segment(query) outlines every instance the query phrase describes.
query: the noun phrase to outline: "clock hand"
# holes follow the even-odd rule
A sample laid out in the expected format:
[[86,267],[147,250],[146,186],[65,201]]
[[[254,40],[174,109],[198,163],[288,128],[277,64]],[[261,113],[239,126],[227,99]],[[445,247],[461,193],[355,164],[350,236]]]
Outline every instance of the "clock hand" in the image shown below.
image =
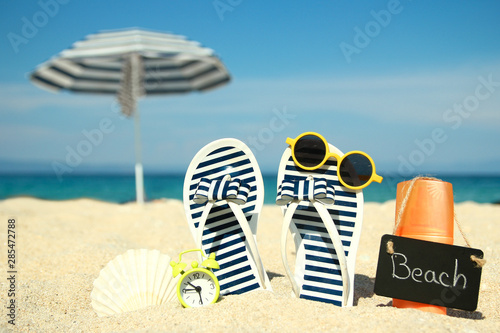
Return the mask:
[[[186,282],[191,286],[192,286],[197,293],[201,293],[202,288],[200,286],[196,286],[189,282]],[[192,289],[186,289],[184,290],[192,291]]]
[[188,282],[187,282],[188,284],[194,288],[195,288],[196,292],[200,293],[202,289],[200,286],[194,286],[192,283]]
[[198,291],[200,299],[200,300],[199,304],[202,305],[203,305],[203,303],[201,293],[201,289],[200,287],[200,291]]
[[200,286],[195,286],[189,282],[187,283],[196,289],[194,290],[199,294],[200,300],[199,304],[202,305],[203,305],[202,297],[201,293],[202,289]]

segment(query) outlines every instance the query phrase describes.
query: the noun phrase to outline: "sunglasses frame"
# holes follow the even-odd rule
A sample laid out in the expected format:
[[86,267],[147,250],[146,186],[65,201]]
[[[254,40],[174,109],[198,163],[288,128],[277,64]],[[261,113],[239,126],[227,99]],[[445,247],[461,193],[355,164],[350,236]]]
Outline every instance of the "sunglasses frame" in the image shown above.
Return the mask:
[[[357,190],[362,189],[366,187],[373,181],[380,183],[384,178],[376,174],[375,164],[373,160],[369,155],[364,152],[360,151],[351,151],[341,156],[337,154],[330,151],[329,145],[325,138],[321,135],[317,133],[313,132],[305,132],[296,137],[295,139],[289,138],[286,139],[286,143],[290,145],[293,160],[299,167],[305,170],[314,170],[319,168],[324,165],[329,158],[334,157],[337,161],[337,167],[339,168],[343,160],[347,157],[353,154],[359,154],[367,158],[370,162],[372,166],[372,173],[368,181],[366,181],[363,185],[357,186],[352,186],[345,183],[337,169],[337,174],[338,178],[342,185],[350,189]],[[323,143],[325,147],[325,156],[322,161],[318,165],[310,167],[303,166],[297,159],[295,155],[295,150],[294,148],[296,143],[305,136],[314,136],[319,138]]]

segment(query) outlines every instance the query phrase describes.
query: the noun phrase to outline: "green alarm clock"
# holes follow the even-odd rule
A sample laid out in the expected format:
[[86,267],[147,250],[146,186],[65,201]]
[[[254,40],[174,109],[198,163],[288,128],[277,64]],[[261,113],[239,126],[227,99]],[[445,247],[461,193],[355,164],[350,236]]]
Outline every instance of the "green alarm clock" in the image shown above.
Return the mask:
[[[211,253],[207,258],[201,249],[192,249],[180,253],[178,262],[173,261],[169,264],[173,267],[173,277],[182,274],[177,284],[177,296],[182,305],[187,308],[204,306],[215,303],[219,299],[220,288],[219,281],[211,269],[219,269],[219,265],[215,259],[215,253]],[[198,251],[206,258],[201,265],[206,267],[199,267],[197,260],[191,263],[192,268],[186,271],[184,270],[187,264],[181,262],[182,254]]]

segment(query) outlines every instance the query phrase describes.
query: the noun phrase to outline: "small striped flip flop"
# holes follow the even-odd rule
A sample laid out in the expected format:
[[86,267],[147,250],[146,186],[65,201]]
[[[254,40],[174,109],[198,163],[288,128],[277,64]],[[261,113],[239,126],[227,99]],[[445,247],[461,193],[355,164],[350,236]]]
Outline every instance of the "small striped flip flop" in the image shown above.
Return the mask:
[[[277,204],[281,204],[284,217],[281,238],[281,251],[284,266],[296,297],[330,303],[339,306],[352,306],[355,262],[363,218],[363,195],[361,190],[352,190],[345,187],[338,181],[336,159],[330,159],[322,166],[315,170],[304,170],[296,165],[291,155],[291,150],[289,146],[283,153],[278,172],[278,189]],[[287,236],[289,229],[294,240],[296,252],[295,273],[290,271],[286,251]],[[329,150],[343,156],[342,152],[329,143]]]
[[240,294],[259,289],[271,290],[271,285],[258,252],[256,241],[257,224],[264,200],[264,187],[261,172],[256,160],[250,149],[241,141],[234,139],[227,138],[212,142],[204,147],[195,155],[188,168],[185,178],[183,192],[184,207],[189,226],[197,246],[207,254],[215,252],[220,269],[214,271],[220,283],[220,295],[235,294]]

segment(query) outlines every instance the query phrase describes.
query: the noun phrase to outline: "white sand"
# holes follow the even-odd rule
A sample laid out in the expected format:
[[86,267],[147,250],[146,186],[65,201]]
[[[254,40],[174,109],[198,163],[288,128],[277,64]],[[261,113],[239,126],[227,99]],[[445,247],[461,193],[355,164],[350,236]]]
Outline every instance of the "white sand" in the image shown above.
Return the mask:
[[[5,302],[7,298],[7,218],[16,218],[17,281],[16,290],[17,310],[15,332],[104,332],[209,331],[213,332],[264,331],[268,332],[345,331],[393,332],[400,331],[500,332],[500,294],[499,263],[500,241],[500,205],[465,203],[456,205],[456,213],[473,247],[482,249],[488,261],[482,272],[482,281],[477,312],[449,310],[447,317],[411,309],[398,309],[390,306],[391,299],[372,294],[381,235],[392,232],[394,220],[394,201],[381,204],[365,203],[365,216],[356,265],[354,308],[339,308],[328,304],[298,299],[291,296],[291,287],[285,274],[280,255],[280,231],[282,218],[278,206],[265,206],[258,229],[258,246],[275,292],[260,291],[238,296],[226,296],[212,306],[196,309],[184,309],[177,301],[118,315],[99,318],[90,305],[92,284],[102,268],[113,258],[129,249],[157,249],[171,257],[194,246],[180,201],[164,200],[140,206],[133,204],[120,205],[85,199],[59,202],[25,198],[0,201],[0,293],[3,305],[0,320],[0,331],[13,328],[7,321]],[[457,233],[455,244],[464,245],[463,241]]]

